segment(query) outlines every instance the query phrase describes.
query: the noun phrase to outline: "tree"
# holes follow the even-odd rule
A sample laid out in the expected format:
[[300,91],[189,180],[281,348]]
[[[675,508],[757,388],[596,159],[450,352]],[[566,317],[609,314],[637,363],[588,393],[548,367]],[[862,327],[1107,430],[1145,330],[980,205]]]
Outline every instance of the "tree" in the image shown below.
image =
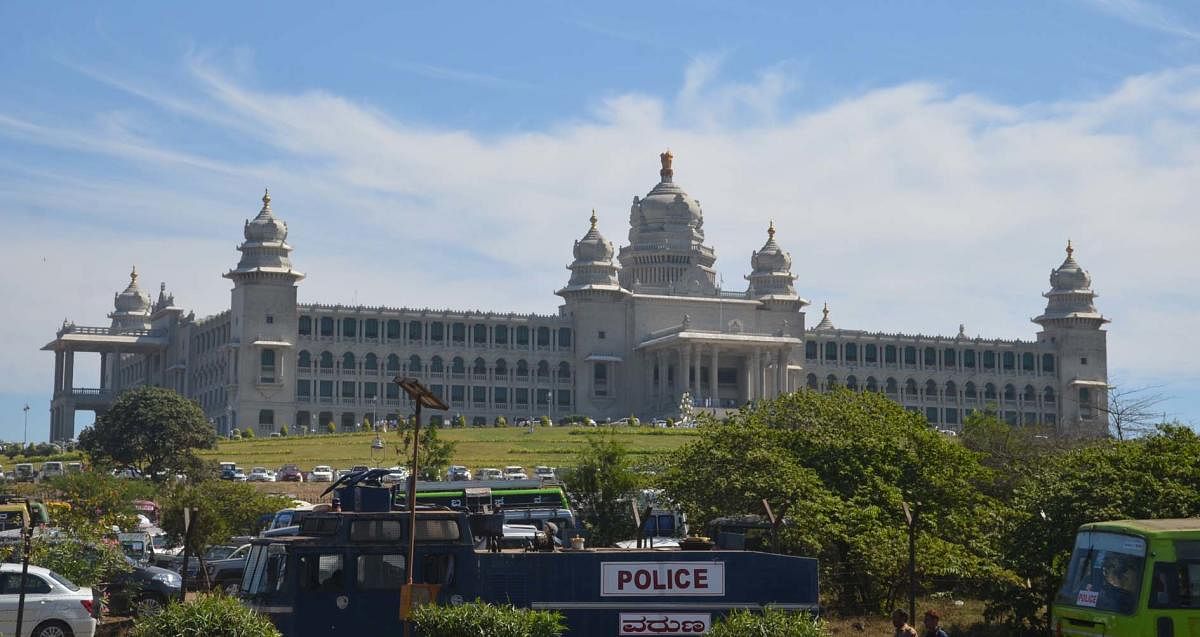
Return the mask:
[[[418,454],[419,472],[419,479],[428,480],[438,480],[450,463],[457,445],[455,442],[441,440],[438,433],[440,426],[431,419],[430,423],[421,429]],[[414,440],[414,428],[410,425],[399,428],[399,433],[402,445],[396,447],[396,452],[403,462],[411,459]]]
[[1099,409],[1107,418],[1110,432],[1118,441],[1152,432],[1157,425],[1165,422],[1165,415],[1157,407],[1169,398],[1158,392],[1159,386],[1126,387],[1115,385],[1109,388],[1107,404]]
[[291,499],[280,495],[263,493],[249,483],[212,480],[197,484],[177,485],[165,494],[160,524],[166,532],[178,538],[184,538],[184,508],[198,509],[199,513],[194,519],[191,539],[187,548],[194,554],[201,554],[207,547],[224,541],[234,535],[256,535],[260,530],[260,520],[264,515],[276,512],[291,505]]
[[618,541],[634,537],[636,530],[632,516],[631,503],[641,485],[639,476],[632,468],[628,451],[623,445],[608,437],[589,437],[587,446],[578,453],[574,467],[566,471],[564,481],[568,494],[574,502],[578,503],[583,524],[590,534],[590,543],[595,546],[609,546]]
[[145,475],[158,477],[161,470],[167,474],[195,468],[199,462],[195,450],[214,448],[216,441],[215,432],[198,404],[169,389],[147,386],[129,390],[121,394],[112,408],[98,419],[95,425],[80,433],[80,447],[87,452],[95,464],[136,467]]

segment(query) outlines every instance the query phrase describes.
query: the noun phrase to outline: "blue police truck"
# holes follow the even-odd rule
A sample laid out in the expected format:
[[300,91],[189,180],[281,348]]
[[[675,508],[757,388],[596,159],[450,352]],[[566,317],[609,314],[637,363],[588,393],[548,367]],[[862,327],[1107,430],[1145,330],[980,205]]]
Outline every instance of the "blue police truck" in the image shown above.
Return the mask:
[[700,550],[667,551],[606,549],[559,550],[551,543],[520,552],[478,548],[480,540],[496,534],[504,519],[434,506],[417,509],[415,558],[407,564],[409,513],[390,510],[391,494],[375,497],[372,487],[354,486],[338,490],[346,512],[314,513],[303,520],[298,536],[253,539],[240,594],[252,608],[269,616],[285,637],[379,634],[401,634],[401,588],[411,567],[415,583],[436,585],[436,603],[452,605],[474,600],[563,612],[572,637],[704,634],[716,619],[735,609],[759,610],[766,607],[815,612],[819,601],[816,559],[748,551],[715,549],[708,543]]

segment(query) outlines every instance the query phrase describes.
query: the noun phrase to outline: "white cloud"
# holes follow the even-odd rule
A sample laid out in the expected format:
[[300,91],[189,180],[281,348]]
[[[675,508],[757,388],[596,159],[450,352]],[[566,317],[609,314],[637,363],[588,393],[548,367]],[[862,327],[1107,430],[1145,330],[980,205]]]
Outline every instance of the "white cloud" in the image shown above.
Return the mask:
[[[208,61],[189,60],[195,96],[128,91],[145,100],[146,117],[189,117],[212,138],[255,143],[256,157],[210,156],[179,144],[150,126],[63,124],[0,114],[0,134],[70,153],[102,156],[114,163],[106,176],[57,167],[0,165],[0,214],[27,239],[0,252],[0,267],[24,273],[0,282],[2,298],[29,300],[0,333],[7,343],[26,343],[0,365],[0,376],[13,390],[49,387],[51,357],[33,348],[49,339],[64,315],[80,323],[100,323],[133,260],[150,282],[166,279],[179,302],[204,314],[226,307],[228,287],[218,275],[235,261],[242,219],[253,215],[263,182],[271,187],[276,211],[289,222],[297,266],[309,274],[300,297],[311,301],[554,312],[573,240],[585,232],[590,209],[597,209],[602,233],[620,245],[626,238],[629,200],[657,181],[657,153],[668,146],[676,153],[676,179],[705,206],[705,230],[728,288],[739,287],[771,218],[794,259],[799,290],[816,303],[828,299],[839,327],[953,334],[961,321],[972,335],[1032,338],[1050,268],[1058,264],[1068,236],[1094,277],[1101,309],[1114,318],[1110,334],[1110,365],[1128,378],[1197,378],[1200,260],[1193,245],[1200,228],[1193,211],[1200,189],[1200,73],[1188,68],[1129,79],[1106,95],[1052,104],[1006,104],[922,82],[871,90],[809,112],[789,111],[786,97],[801,84],[790,65],[772,67],[750,82],[723,81],[718,58],[700,58],[685,71],[676,95],[613,94],[576,120],[547,125],[542,131],[499,134],[432,128],[399,120],[380,107],[321,91],[271,92],[232,78]],[[84,225],[32,217],[35,209],[55,210]],[[25,267],[49,252],[64,258],[56,267]],[[111,86],[154,86],[153,82],[104,76]]]

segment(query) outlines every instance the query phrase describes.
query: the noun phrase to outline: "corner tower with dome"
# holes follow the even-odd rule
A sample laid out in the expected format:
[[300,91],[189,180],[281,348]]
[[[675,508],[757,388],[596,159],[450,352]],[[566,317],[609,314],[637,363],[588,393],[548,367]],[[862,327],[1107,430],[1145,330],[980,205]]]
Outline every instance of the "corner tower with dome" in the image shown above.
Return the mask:
[[[801,240],[765,217],[751,222],[765,229],[765,242],[742,263],[744,289],[722,289],[715,274],[716,252],[706,241],[702,206],[675,181],[675,156],[669,151],[660,154],[657,180],[644,197],[634,197],[628,218],[627,245],[616,246],[604,236],[622,233],[611,225],[617,216],[593,210],[571,250],[557,312],[541,314],[477,308],[434,310],[421,307],[420,299],[379,299],[387,304],[364,306],[297,302],[297,286],[305,276],[292,266],[287,224],[275,216],[268,192],[256,217],[244,223],[237,266],[223,274],[232,284],[229,307],[200,318],[179,308],[163,283],[155,303],[139,286],[136,270],[116,297],[107,327],[85,327],[66,320],[46,349],[56,353],[51,436],[55,441],[75,437],[75,411],[103,412],[121,389],[147,384],[171,387],[197,401],[220,433],[249,428],[260,434],[324,431],[330,424],[343,431],[408,417],[414,407],[390,380],[397,375],[415,376],[472,425],[579,414],[601,419],[678,417],[685,395],[697,409],[721,415],[751,402],[800,389],[826,391],[837,387],[882,393],[942,429],[957,430],[971,410],[990,410],[1014,425],[1035,425],[1093,434],[1101,432],[1107,391],[1106,320],[1095,308],[1090,276],[1077,264],[1069,245],[1067,259],[1053,271],[1036,339],[1005,339],[968,336],[965,324],[952,336],[849,329],[835,325],[827,302],[816,325],[807,327],[803,287],[785,244]],[[96,389],[73,386],[74,353],[81,351],[101,353],[101,381]]]

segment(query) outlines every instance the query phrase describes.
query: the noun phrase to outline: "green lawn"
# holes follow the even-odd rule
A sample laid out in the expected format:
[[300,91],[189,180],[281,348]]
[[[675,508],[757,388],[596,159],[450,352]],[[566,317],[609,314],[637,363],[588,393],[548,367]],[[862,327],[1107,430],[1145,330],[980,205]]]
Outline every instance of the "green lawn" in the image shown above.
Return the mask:
[[[673,450],[693,439],[696,434],[694,429],[659,429],[647,427],[557,427],[536,427],[531,434],[527,428],[490,428],[440,429],[440,437],[458,443],[453,462],[471,468],[521,465],[530,470],[535,465],[570,466],[576,453],[595,436],[612,435],[626,446],[639,464],[656,462],[666,452]],[[297,464],[303,471],[319,464],[327,464],[337,468],[347,468],[353,465],[388,466],[407,463],[396,454],[400,434],[390,432],[380,435],[386,444],[383,450],[372,450],[373,433],[364,433],[257,438],[248,440],[220,441],[216,450],[201,453],[205,459],[235,462],[248,471],[253,466],[276,468],[287,463]]]

